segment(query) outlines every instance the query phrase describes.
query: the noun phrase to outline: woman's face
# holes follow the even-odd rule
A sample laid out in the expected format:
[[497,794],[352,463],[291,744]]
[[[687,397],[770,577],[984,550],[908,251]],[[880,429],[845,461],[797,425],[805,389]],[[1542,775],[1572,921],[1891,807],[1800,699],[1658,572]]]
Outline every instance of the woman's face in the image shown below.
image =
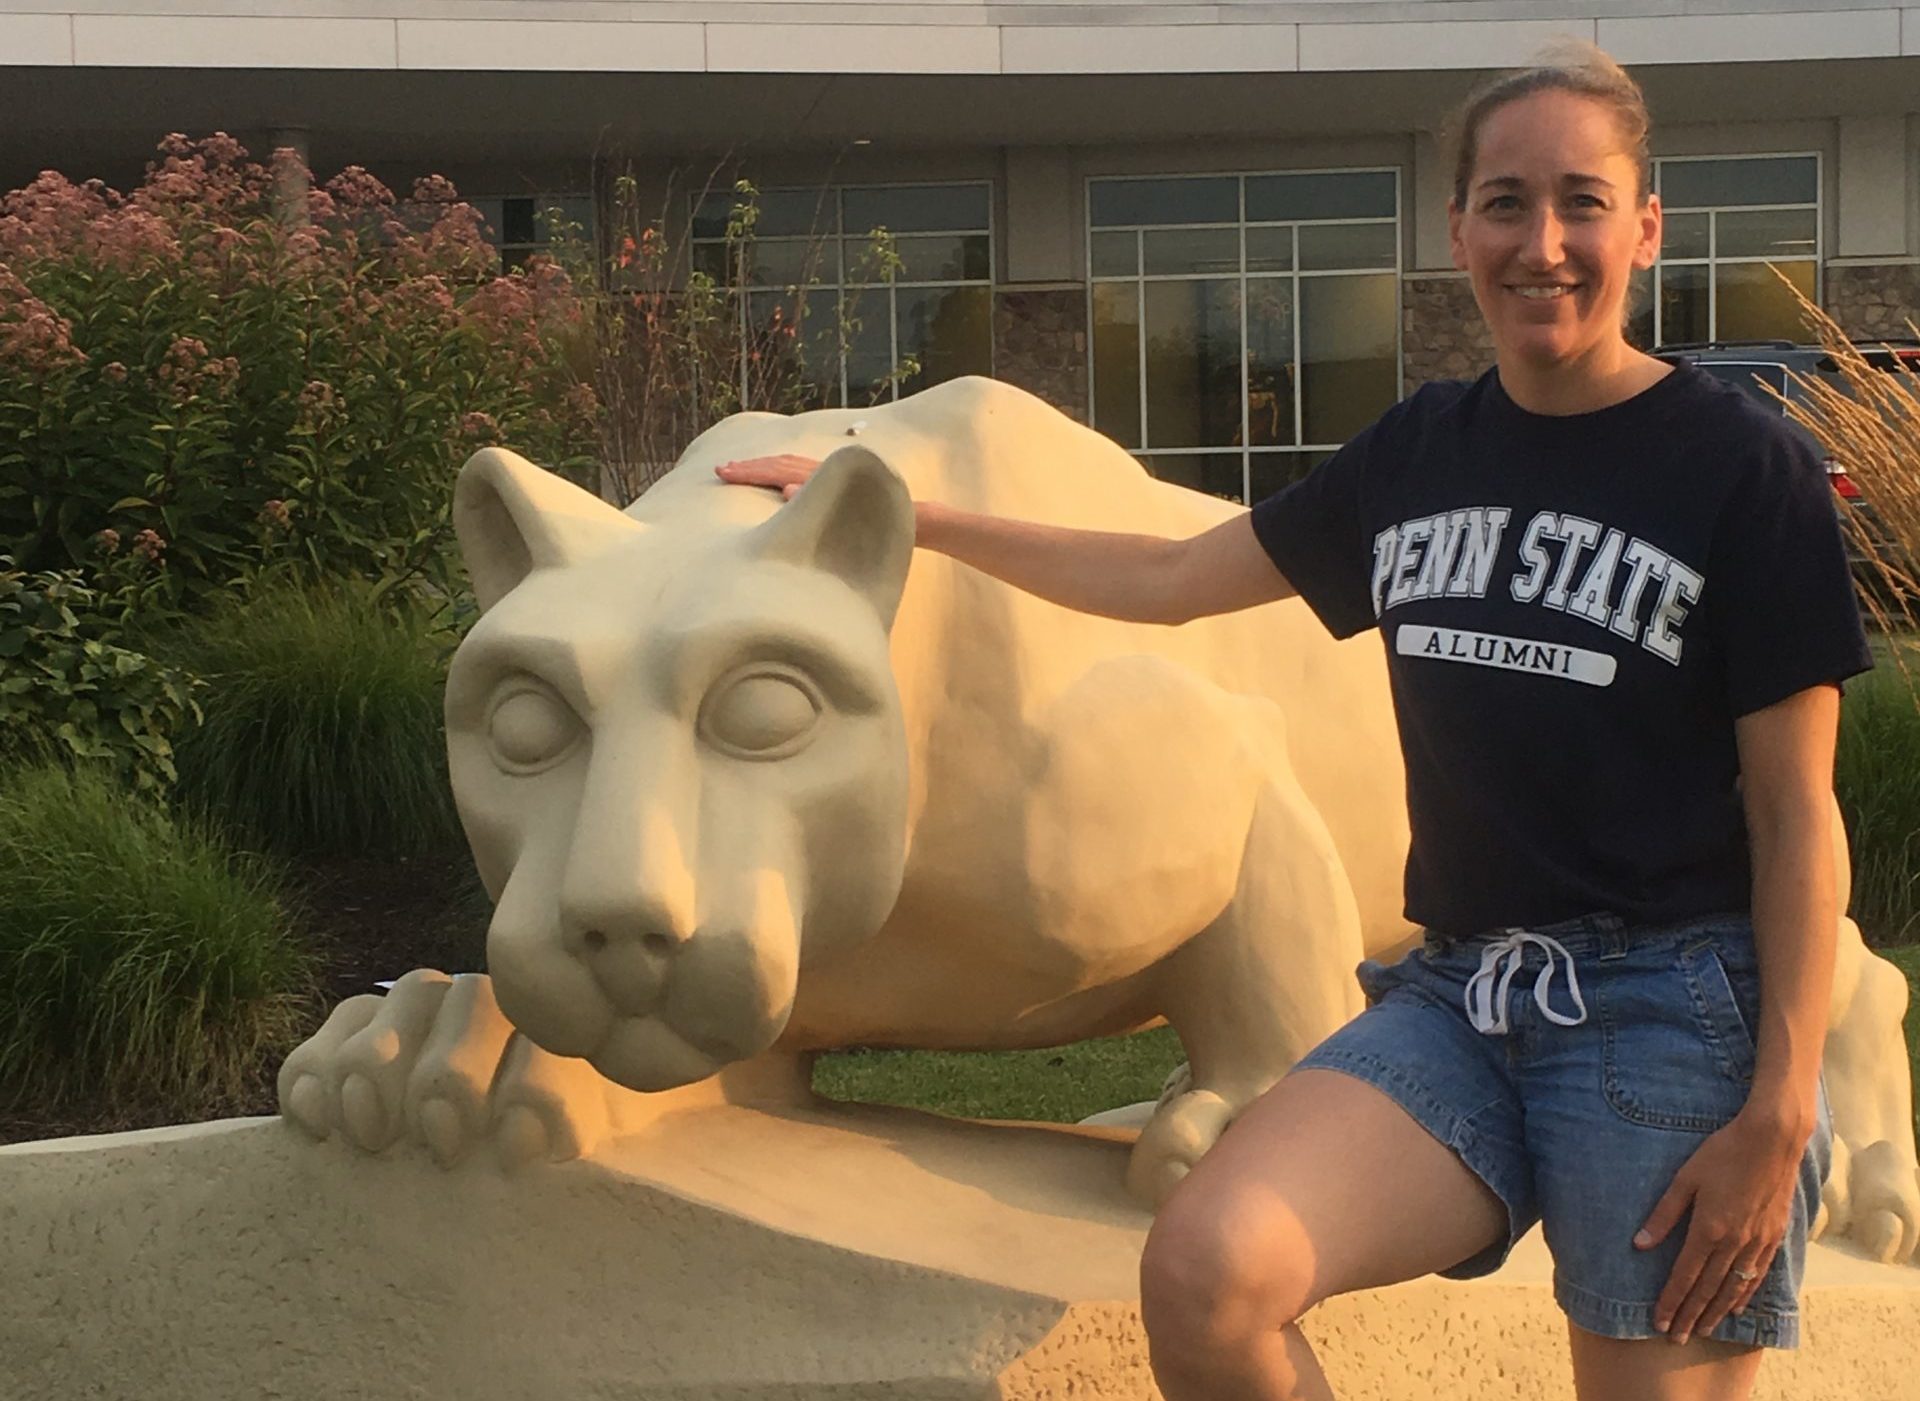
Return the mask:
[[1657,196],[1637,204],[1637,171],[1608,106],[1589,98],[1549,89],[1496,108],[1483,122],[1464,209],[1450,201],[1449,220],[1454,265],[1469,273],[1479,307],[1491,329],[1500,358],[1543,370],[1566,365],[1622,343],[1623,311],[1633,270],[1650,267],[1659,253],[1661,224]]

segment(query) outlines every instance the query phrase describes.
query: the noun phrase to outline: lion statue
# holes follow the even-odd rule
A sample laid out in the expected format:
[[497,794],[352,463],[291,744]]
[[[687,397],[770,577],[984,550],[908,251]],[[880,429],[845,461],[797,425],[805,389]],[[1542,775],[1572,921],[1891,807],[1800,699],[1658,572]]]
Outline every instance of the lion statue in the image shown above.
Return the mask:
[[[494,909],[484,976],[410,972],[387,995],[350,998],[280,1072],[283,1113],[312,1133],[377,1151],[411,1138],[450,1164],[487,1139],[510,1160],[577,1157],[692,1095],[775,1103],[805,1098],[810,1053],[847,1046],[996,1049],[1049,1046],[1171,1022],[1190,1059],[1139,1133],[1127,1185],[1145,1203],[1161,1200],[1239,1112],[1362,1005],[1352,968],[1410,943],[1400,889],[1408,836],[1401,763],[1378,636],[1335,642],[1297,599],[1169,628],[1074,615],[915,546],[911,494],[1028,520],[1169,535],[1203,532],[1238,508],[1152,478],[1119,447],[1021,390],[968,377],[874,409],[734,415],[696,439],[673,470],[624,512],[499,448],[475,454],[456,486],[454,521],[482,614],[453,659],[445,701],[452,780],[461,817]],[[1899,972],[1867,951],[1847,921],[1827,1057],[1838,1144],[1826,1219],[1884,1259],[1911,1257],[1920,1225]],[[716,479],[717,463],[780,452],[826,459],[793,501]]]

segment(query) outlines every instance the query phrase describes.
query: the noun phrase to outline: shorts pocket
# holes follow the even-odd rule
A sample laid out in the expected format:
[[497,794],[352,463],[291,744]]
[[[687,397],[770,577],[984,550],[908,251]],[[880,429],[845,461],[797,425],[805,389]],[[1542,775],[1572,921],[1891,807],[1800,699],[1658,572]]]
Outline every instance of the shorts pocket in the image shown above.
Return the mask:
[[1694,1132],[1711,1132],[1723,1126],[1743,1107],[1751,1083],[1755,1058],[1753,1035],[1727,971],[1712,942],[1699,942],[1651,964],[1626,963],[1606,970],[1599,978],[1595,995],[1603,1037],[1602,1071],[1604,1095],[1616,1113],[1636,1124]]

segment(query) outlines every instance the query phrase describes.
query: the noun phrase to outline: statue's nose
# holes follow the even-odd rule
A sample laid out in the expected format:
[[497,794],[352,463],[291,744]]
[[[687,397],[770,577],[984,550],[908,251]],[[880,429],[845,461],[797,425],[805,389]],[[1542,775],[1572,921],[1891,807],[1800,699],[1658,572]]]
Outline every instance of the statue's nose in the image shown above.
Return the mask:
[[675,955],[688,939],[641,920],[587,927],[569,941],[576,956],[580,958],[617,1008],[625,1014],[636,1015],[650,1011],[658,1004]]

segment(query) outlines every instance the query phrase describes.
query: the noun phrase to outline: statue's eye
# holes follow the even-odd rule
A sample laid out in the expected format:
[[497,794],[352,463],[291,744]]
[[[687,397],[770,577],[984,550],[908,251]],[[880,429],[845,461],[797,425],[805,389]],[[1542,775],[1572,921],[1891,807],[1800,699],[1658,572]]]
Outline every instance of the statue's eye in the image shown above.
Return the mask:
[[489,721],[489,737],[498,763],[508,771],[533,772],[549,766],[570,751],[582,728],[570,707],[545,690],[526,688],[512,692],[495,706]]
[[709,742],[740,757],[760,759],[784,758],[800,749],[814,730],[822,707],[812,687],[796,674],[783,670],[760,668],[724,679],[710,694],[703,708],[700,729]]

